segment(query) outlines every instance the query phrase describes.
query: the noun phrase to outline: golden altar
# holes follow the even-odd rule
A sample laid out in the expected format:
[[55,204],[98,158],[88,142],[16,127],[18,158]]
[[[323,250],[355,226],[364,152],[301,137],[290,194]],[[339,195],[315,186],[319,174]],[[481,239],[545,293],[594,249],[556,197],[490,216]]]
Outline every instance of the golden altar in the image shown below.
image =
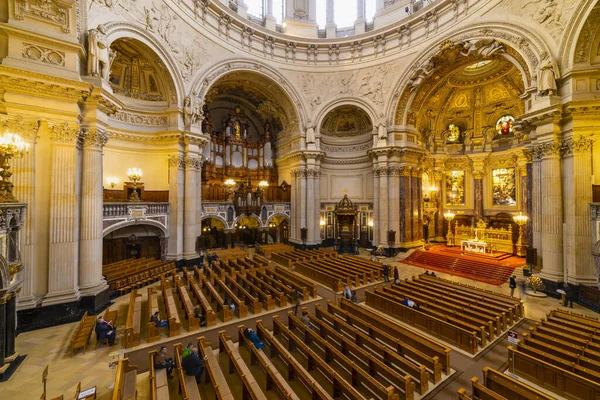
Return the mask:
[[482,220],[479,221],[475,227],[456,224],[455,229],[455,240],[462,242],[472,242],[487,243],[486,250],[492,251],[503,252],[513,254],[514,250],[512,227],[510,225],[508,229],[504,228],[493,228],[487,227],[486,223]]

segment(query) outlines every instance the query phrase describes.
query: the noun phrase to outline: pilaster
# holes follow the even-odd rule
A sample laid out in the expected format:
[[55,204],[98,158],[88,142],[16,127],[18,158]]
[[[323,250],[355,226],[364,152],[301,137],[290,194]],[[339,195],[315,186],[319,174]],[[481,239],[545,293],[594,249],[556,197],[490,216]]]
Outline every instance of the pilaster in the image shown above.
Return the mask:
[[185,165],[184,209],[184,214],[183,223],[184,227],[183,246],[183,256],[185,260],[198,258],[196,247],[197,236],[201,233],[198,224],[197,213],[198,209],[197,202],[200,201],[201,196],[198,195],[200,185],[198,185],[198,178],[201,167],[201,159],[196,153],[189,153],[184,161]]
[[474,218],[476,222],[483,218],[484,214],[484,187],[483,182],[485,175],[485,170],[480,169],[473,171],[474,185]]
[[380,241],[379,245],[385,248],[389,247],[388,238],[388,233],[389,227],[388,223],[389,197],[388,172],[388,167],[379,167],[379,210],[380,208],[379,217],[379,235]]
[[374,246],[381,246],[382,244],[379,237],[379,230],[377,225],[379,222],[380,209],[379,204],[380,194],[379,187],[380,183],[379,168],[375,157],[373,164],[373,171],[374,187],[373,191],[374,197],[373,222],[374,223],[373,236],[373,240],[372,242]]
[[393,249],[399,247],[400,239],[400,209],[399,205],[400,197],[400,167],[394,164],[388,167],[388,176],[389,196],[388,194],[389,201],[387,214],[388,216],[389,230],[392,230],[396,232],[395,243],[392,244]]
[[408,244],[412,239],[412,232],[411,234],[412,227],[411,223],[412,219],[410,203],[411,203],[410,199],[412,198],[411,192],[412,188],[410,180],[411,174],[411,167],[405,166],[399,167],[399,204],[398,204],[400,212],[399,225],[399,239],[402,244]]
[[412,237],[413,247],[419,242],[423,240],[423,209],[422,178],[423,172],[421,168],[413,167],[411,173],[411,190],[412,198],[411,202],[412,226]]
[[443,192],[444,178],[445,176],[443,171],[439,170],[435,170],[433,173],[435,184],[438,189],[437,194],[436,192],[437,200],[438,210],[436,214],[435,235],[434,241],[441,242],[445,241],[444,220],[444,203]]
[[169,176],[169,202],[171,211],[169,221],[169,236],[167,254],[167,260],[177,260],[183,258],[184,250],[184,195],[185,165],[185,156],[179,151],[168,156]]
[[49,245],[48,287],[48,291],[43,302],[44,306],[71,302],[79,300],[80,294],[78,286],[79,246],[79,201],[81,193],[81,187],[78,178],[78,149],[80,128],[78,124],[66,122],[62,123],[49,123],[52,146],[51,151],[51,170]]

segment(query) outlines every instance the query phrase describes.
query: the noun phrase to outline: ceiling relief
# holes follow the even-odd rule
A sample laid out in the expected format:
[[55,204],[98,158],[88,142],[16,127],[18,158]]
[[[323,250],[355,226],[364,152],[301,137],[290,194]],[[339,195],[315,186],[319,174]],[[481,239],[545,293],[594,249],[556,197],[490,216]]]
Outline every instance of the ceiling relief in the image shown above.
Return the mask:
[[161,63],[157,63],[154,59],[154,53],[145,45],[133,39],[119,39],[111,45],[111,49],[116,52],[116,56],[111,66],[111,70],[109,80],[114,93],[134,99],[148,101],[164,101],[168,100],[169,85],[173,86],[171,79],[168,72]]
[[320,132],[322,135],[335,137],[345,137],[358,136],[367,133],[371,134],[373,130],[373,125],[368,115],[361,109],[355,106],[340,106],[328,113],[323,120],[320,128]]

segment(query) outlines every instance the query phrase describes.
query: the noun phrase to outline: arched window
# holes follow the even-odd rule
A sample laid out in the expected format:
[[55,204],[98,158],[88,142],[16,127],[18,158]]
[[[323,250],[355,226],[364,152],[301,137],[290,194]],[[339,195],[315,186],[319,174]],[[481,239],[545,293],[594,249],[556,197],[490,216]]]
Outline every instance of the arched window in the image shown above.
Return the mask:
[[365,0],[365,17],[367,21],[368,22],[372,22],[374,18],[374,16],[376,12],[376,8],[377,0]]
[[338,28],[342,28],[353,27],[357,18],[357,6],[355,1],[341,0],[334,0],[334,21]]
[[277,25],[278,24],[282,24],[284,18],[285,6],[285,0],[273,0],[273,14],[276,20]]
[[316,21],[319,28],[324,28],[327,22],[326,19],[326,6],[327,0],[316,0]]
[[248,14],[259,18],[263,18],[265,14],[264,4],[264,0],[245,0],[245,3],[248,7]]

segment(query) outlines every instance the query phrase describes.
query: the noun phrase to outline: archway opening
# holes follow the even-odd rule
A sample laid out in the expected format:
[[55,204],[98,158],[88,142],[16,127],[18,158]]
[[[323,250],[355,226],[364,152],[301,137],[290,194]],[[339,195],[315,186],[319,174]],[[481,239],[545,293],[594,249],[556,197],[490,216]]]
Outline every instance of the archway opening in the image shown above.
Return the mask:
[[128,259],[137,259],[141,258],[156,259],[160,259],[164,253],[164,235],[162,231],[157,227],[151,225],[141,224],[137,224],[118,229],[104,236],[103,241],[103,265],[112,263]]
[[284,216],[278,215],[273,217],[269,220],[266,238],[262,241],[267,244],[276,243],[282,243],[287,244],[289,240],[289,220]]
[[207,218],[202,220],[201,229],[201,235],[199,238],[199,249],[205,249],[220,248],[225,247],[226,240],[225,237],[225,226],[222,220],[215,218]]

